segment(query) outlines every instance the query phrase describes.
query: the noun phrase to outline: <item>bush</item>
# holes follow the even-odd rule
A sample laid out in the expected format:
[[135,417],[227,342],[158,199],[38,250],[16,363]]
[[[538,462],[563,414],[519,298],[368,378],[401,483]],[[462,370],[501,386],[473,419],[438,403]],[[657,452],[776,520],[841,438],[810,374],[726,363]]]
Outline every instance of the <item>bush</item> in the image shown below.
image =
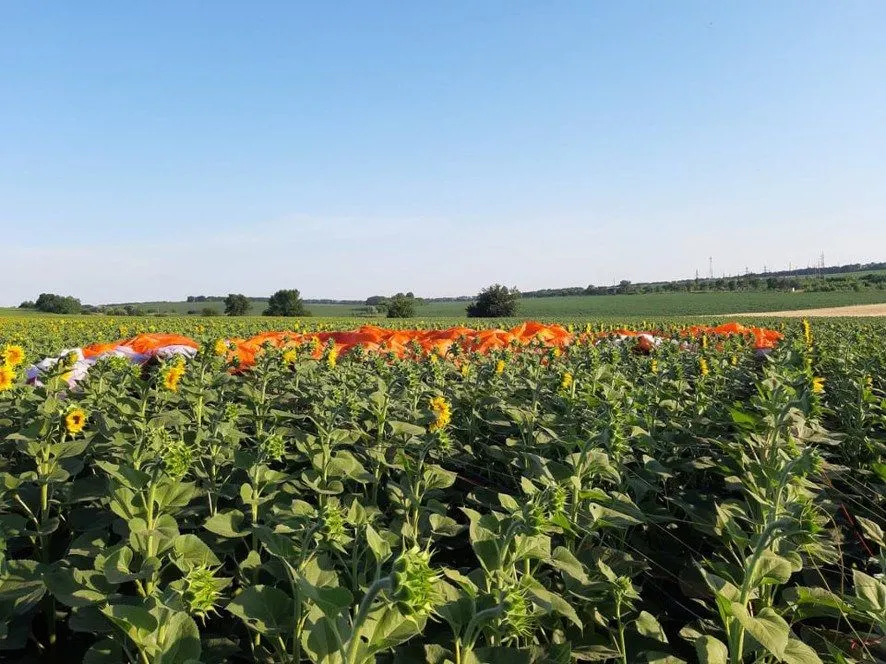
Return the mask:
[[227,298],[224,301],[225,308],[224,313],[229,316],[243,316],[248,313],[250,306],[250,301],[244,294],[228,294]]
[[48,313],[67,314],[76,314],[81,312],[82,306],[80,300],[70,296],[61,296],[56,294],[42,293],[38,298],[34,306],[37,310]]
[[296,289],[289,289],[287,290],[279,290],[272,295],[269,299],[267,308],[262,314],[266,316],[306,316],[311,315],[305,308],[300,296],[300,292]]
[[415,316],[416,301],[412,293],[404,294],[399,292],[387,301],[387,318],[410,318]]
[[212,307],[203,307],[200,313],[202,316],[209,317],[218,316],[219,312],[216,308]]
[[501,284],[495,284],[483,290],[479,294],[476,301],[467,306],[466,310],[468,317],[482,317],[486,318],[503,317],[513,317],[517,310],[520,293],[516,288],[509,289]]

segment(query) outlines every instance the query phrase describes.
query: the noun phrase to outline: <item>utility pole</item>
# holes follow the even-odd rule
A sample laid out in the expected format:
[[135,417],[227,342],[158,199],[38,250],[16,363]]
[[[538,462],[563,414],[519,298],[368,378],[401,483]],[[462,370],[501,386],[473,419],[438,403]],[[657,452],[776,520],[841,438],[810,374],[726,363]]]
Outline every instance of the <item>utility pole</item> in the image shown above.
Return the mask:
[[712,265],[712,256],[709,256],[709,278],[713,280],[714,275]]

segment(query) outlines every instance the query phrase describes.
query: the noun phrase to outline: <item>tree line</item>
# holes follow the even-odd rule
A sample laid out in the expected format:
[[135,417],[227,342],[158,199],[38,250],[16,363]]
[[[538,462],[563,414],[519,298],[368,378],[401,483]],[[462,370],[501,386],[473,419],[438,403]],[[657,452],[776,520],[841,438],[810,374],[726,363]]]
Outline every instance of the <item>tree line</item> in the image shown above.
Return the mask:
[[[102,307],[83,305],[76,297],[41,293],[37,300],[22,302],[19,307],[25,309],[34,309],[45,313],[66,314],[96,313],[111,315],[145,315],[144,311],[134,305],[121,305]],[[515,316],[520,295],[517,289],[495,284],[481,291],[473,302],[466,307],[467,317],[498,317]],[[414,318],[418,308],[424,301],[410,292],[399,292],[391,296],[372,296],[361,302],[374,316],[382,312],[389,318]],[[263,316],[305,317],[311,315],[298,289],[280,289],[264,301],[268,304],[262,312]],[[224,305],[224,314],[228,316],[245,316],[250,314],[252,304],[258,299],[231,292],[221,300]],[[220,311],[211,307],[204,307],[200,313],[206,316],[218,315]],[[187,301],[193,303],[219,301],[190,295]]]

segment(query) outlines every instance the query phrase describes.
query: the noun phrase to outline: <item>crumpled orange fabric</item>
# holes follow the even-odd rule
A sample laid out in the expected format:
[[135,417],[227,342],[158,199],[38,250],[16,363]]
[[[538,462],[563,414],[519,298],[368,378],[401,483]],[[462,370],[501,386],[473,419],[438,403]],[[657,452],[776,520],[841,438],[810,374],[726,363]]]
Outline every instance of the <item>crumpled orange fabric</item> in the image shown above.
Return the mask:
[[198,343],[188,337],[181,335],[157,333],[144,333],[128,339],[107,343],[93,344],[82,349],[84,358],[92,358],[123,346],[130,348],[137,354],[150,354],[163,347],[180,345],[196,349],[200,347]]
[[[650,336],[664,336],[660,333],[623,329],[593,334],[574,335],[560,325],[528,321],[507,330],[497,329],[475,329],[459,326],[443,329],[421,329],[399,330],[366,325],[355,330],[299,333],[291,331],[271,331],[258,334],[248,339],[229,339],[228,361],[235,361],[240,368],[252,366],[265,346],[284,348],[299,346],[312,341],[316,342],[311,355],[315,358],[322,357],[330,341],[341,356],[360,346],[368,352],[389,352],[400,358],[407,356],[416,349],[423,354],[435,353],[443,356],[455,344],[460,344],[467,350],[482,353],[513,347],[520,347],[535,343],[550,347],[564,347],[576,341],[594,341],[611,336],[639,337],[638,342],[644,346],[643,350],[651,350]],[[198,348],[197,342],[183,335],[151,333],[113,342],[89,345],[82,349],[84,357],[91,358],[125,345],[140,354],[153,354],[160,348],[177,345]],[[755,349],[773,349],[784,336],[777,331],[730,322],[717,326],[691,326],[682,331],[682,335],[697,338],[706,335],[714,336],[745,335],[753,337]]]

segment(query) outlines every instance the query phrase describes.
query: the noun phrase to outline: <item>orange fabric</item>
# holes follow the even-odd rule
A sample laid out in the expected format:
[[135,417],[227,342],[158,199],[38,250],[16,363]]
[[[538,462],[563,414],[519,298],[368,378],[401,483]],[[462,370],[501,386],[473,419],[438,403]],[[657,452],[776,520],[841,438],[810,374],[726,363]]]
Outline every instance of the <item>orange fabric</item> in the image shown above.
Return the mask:
[[197,343],[188,337],[172,334],[141,334],[119,345],[125,345],[131,347],[136,353],[148,353],[153,352],[165,346],[180,345],[187,346],[195,349],[199,347]]
[[[561,326],[528,321],[507,330],[495,329],[476,330],[461,326],[444,329],[418,330],[396,330],[366,325],[355,330],[307,333],[303,334],[290,331],[275,331],[260,333],[248,339],[229,339],[231,348],[226,357],[241,368],[252,366],[266,345],[277,348],[289,347],[317,341],[311,355],[315,358],[322,358],[330,341],[341,356],[358,347],[373,352],[390,352],[399,357],[413,356],[418,349],[421,354],[435,353],[445,355],[455,343],[468,350],[483,353],[518,346],[540,343],[549,347],[565,347],[576,342],[592,342],[611,336],[638,337],[636,350],[649,353],[654,346],[648,335],[662,337],[661,333],[622,329],[607,332],[573,335]],[[154,333],[138,335],[129,339],[90,345],[83,348],[84,357],[93,358],[122,346],[127,346],[137,353],[149,355],[166,346],[181,345],[196,349],[199,345],[193,340],[182,335]],[[777,331],[730,322],[714,327],[693,325],[679,333],[688,337],[742,335],[752,337],[756,349],[773,349],[784,336]]]
[[96,357],[104,353],[112,351],[122,344],[121,342],[113,342],[109,343],[104,343],[94,344],[84,347],[82,351],[84,358],[89,359]]

